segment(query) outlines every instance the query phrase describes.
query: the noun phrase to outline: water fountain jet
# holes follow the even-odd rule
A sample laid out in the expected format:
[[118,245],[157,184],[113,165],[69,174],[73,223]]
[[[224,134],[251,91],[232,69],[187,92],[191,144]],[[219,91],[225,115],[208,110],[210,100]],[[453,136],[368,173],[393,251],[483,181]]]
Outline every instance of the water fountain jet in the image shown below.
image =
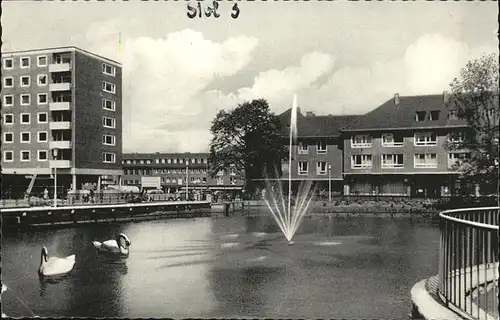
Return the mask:
[[[292,239],[298,228],[304,216],[307,211],[315,192],[311,190],[312,184],[311,180],[307,180],[299,184],[297,196],[292,206],[291,172],[292,150],[292,146],[297,144],[297,98],[294,94],[293,104],[291,110],[289,144],[288,171],[288,193],[287,206],[285,203],[285,197],[281,180],[278,180],[273,184],[267,176],[265,177],[266,189],[266,196],[264,200],[271,214],[290,245],[294,244]],[[275,177],[278,177],[277,171],[275,167]]]

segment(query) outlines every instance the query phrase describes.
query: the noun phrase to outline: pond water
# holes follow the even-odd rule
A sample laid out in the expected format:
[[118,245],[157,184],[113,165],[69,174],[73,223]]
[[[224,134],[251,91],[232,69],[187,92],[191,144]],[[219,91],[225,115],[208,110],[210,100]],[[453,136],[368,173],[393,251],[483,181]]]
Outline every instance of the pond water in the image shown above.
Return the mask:
[[[419,280],[437,274],[439,237],[438,226],[430,222],[421,222],[399,219],[306,217],[294,238],[294,245],[289,245],[272,219],[265,217],[234,217],[230,218],[204,218],[154,221],[125,224],[104,224],[62,229],[41,229],[20,233],[4,233],[2,240],[2,282],[9,288],[2,295],[2,312],[9,316],[114,317],[167,317],[180,318],[193,317],[318,318],[406,318],[411,308],[410,289]],[[57,283],[48,283],[39,280],[37,272],[42,245],[48,248],[49,256],[77,254],[75,268],[69,276]],[[111,264],[99,258],[91,242],[112,239],[122,231],[132,240],[130,257],[122,264]]]

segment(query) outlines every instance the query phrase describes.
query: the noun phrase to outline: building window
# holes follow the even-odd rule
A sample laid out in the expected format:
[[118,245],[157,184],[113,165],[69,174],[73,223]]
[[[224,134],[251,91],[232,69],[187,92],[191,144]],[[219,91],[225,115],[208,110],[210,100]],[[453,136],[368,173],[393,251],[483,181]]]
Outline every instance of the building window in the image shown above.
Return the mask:
[[448,168],[452,170],[455,165],[459,165],[461,161],[465,159],[467,156],[467,154],[465,153],[448,153]]
[[12,69],[13,67],[13,59],[11,58],[5,58],[3,61],[3,65],[4,69]]
[[29,68],[30,66],[30,58],[28,57],[21,57],[20,60],[20,64],[21,68]]
[[37,75],[37,85],[40,86],[46,86],[47,84],[47,75],[45,74],[41,74]]
[[31,103],[31,99],[29,98],[31,98],[30,94],[22,94],[20,95],[21,99],[21,105],[30,105]]
[[14,104],[14,99],[12,95],[5,95],[4,98],[4,106],[6,107],[15,105]]
[[368,148],[372,147],[372,136],[370,135],[356,135],[352,137],[351,138],[351,147],[354,148]]
[[21,124],[30,124],[31,120],[30,122],[30,114],[28,113],[22,113],[21,116]]
[[415,115],[415,121],[420,122],[424,121],[425,120],[426,112],[427,111],[417,111]]
[[21,76],[20,79],[20,86],[23,87],[30,87],[30,76]]
[[372,155],[352,155],[351,158],[351,168],[354,169],[367,169],[372,168]]
[[317,175],[326,175],[327,173],[327,163],[324,161],[320,161],[316,163],[318,164],[317,165],[316,170]]
[[45,150],[38,150],[38,161],[47,161],[48,159],[48,152]]
[[12,88],[14,85],[13,77],[4,77],[4,79],[3,83],[5,88]]
[[304,161],[300,161],[299,163],[298,161],[298,174],[301,175],[307,175],[308,173],[308,162]]
[[403,168],[404,166],[404,161],[403,154],[383,154],[382,157],[382,163],[381,167],[385,169],[398,168]]
[[116,68],[113,66],[103,63],[102,66],[102,70],[103,74],[109,75],[114,77],[116,72]]
[[317,142],[317,154],[326,154],[327,152],[327,142],[324,140],[320,140],[318,141]]
[[43,67],[47,66],[47,56],[38,56],[37,59],[37,63],[38,67]]
[[115,146],[115,140],[116,140],[114,135],[110,135],[104,134],[103,133],[102,140],[103,145]]
[[48,117],[46,112],[41,112],[39,113],[38,114],[38,123],[47,123],[48,121]]
[[448,118],[451,120],[457,120],[458,118],[458,110],[454,109],[452,110],[450,110],[448,114]]
[[448,134],[447,141],[450,143],[460,143],[464,141],[464,134],[461,132],[455,132]]
[[20,136],[21,143],[30,143],[31,141],[31,137],[30,132],[22,132],[21,131]]
[[3,161],[6,162],[12,162],[13,160],[13,151],[4,151],[3,157]]
[[102,155],[102,161],[105,163],[115,163],[115,153],[111,153],[105,152]]
[[416,132],[414,136],[414,145],[417,146],[433,146],[437,145],[437,137],[436,133],[428,132]]
[[414,167],[417,168],[437,168],[437,154],[415,154],[414,161]]
[[404,145],[404,137],[401,135],[395,135],[391,133],[385,133],[387,134],[382,134],[382,146],[385,147],[400,147]]
[[20,160],[24,162],[31,161],[31,152],[28,150],[23,150],[21,151],[20,152]]
[[300,142],[298,144],[298,153],[301,154],[308,154],[308,145],[306,143]]
[[430,111],[429,116],[429,120],[431,121],[435,121],[439,119],[440,111],[438,110],[432,110],[434,111]]
[[4,132],[3,144],[4,143],[13,143],[14,141],[14,134],[11,132]]
[[102,89],[103,91],[115,94],[116,92],[116,88],[115,84],[104,81],[102,83]]
[[116,107],[116,102],[111,100],[105,99],[103,99],[102,102],[102,108],[106,110],[113,111],[115,111]]
[[103,118],[102,122],[103,126],[103,127],[110,128],[115,128],[116,126],[116,120],[114,118],[104,117]]
[[8,125],[9,124],[13,124],[14,122],[14,118],[13,114],[4,114],[4,124]]
[[37,134],[38,138],[37,142],[47,142],[48,140],[47,132],[43,131],[39,131]]
[[38,97],[38,102],[37,100],[38,105],[42,105],[47,104],[48,100],[48,95],[45,93],[39,93],[37,97]]

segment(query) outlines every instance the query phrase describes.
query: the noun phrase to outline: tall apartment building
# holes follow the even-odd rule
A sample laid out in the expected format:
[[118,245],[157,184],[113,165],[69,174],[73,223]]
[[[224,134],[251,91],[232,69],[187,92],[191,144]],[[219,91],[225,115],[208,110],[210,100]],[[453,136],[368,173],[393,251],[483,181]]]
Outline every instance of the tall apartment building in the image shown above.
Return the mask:
[[[292,155],[291,166],[287,162],[282,164],[282,179],[287,181],[291,167],[292,188],[296,189],[299,183],[306,180],[312,180],[316,185],[318,191],[328,191],[331,183],[331,191],[340,193],[343,187],[342,162],[342,149],[343,141],[341,138],[341,129],[354,120],[357,117],[352,115],[338,116],[329,115],[323,116],[317,116],[311,112],[307,112],[304,116],[299,109],[297,112],[297,144],[292,147]],[[289,146],[290,117],[291,109],[279,115],[282,126],[283,143]]]
[[128,153],[123,155],[122,163],[124,175],[122,180],[124,185],[131,185],[141,187],[143,177],[160,177],[162,190],[171,193],[182,190],[186,187],[195,189],[215,191],[225,191],[231,193],[239,194],[244,184],[244,179],[233,170],[229,169],[228,172],[220,172],[216,178],[212,178],[209,174],[209,153]]
[[452,167],[459,155],[467,150],[448,151],[445,147],[448,142],[452,143],[463,138],[462,133],[467,127],[465,121],[457,117],[456,111],[447,106],[448,95],[446,92],[441,95],[403,96],[396,95],[385,103],[355,121],[342,130],[344,166],[345,194],[363,194],[406,195],[432,197],[452,194],[458,173]]
[[28,177],[49,177],[56,169],[58,185],[62,187],[77,189],[85,182],[98,182],[102,176],[121,176],[122,124],[122,69],[119,63],[75,47],[61,47],[35,50],[2,53],[2,147],[2,177],[4,188],[14,181]]

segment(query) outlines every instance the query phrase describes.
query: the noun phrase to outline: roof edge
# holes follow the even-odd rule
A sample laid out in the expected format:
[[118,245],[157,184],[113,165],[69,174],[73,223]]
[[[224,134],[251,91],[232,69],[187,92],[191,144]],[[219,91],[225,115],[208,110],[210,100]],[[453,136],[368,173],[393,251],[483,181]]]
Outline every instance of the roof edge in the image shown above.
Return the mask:
[[399,130],[414,130],[435,129],[456,128],[463,128],[470,127],[467,125],[451,125],[449,126],[443,126],[423,127],[412,127],[392,128],[378,128],[358,129],[342,129],[341,132],[353,132],[364,131],[362,132],[369,131],[378,131]]
[[58,47],[53,47],[33,49],[26,50],[22,50],[10,51],[2,52],[2,55],[18,55],[22,54],[42,52],[47,51],[62,50],[77,51],[81,53],[95,57],[99,59],[108,61],[117,65],[122,66],[120,62],[86,50],[75,46],[60,46]]

